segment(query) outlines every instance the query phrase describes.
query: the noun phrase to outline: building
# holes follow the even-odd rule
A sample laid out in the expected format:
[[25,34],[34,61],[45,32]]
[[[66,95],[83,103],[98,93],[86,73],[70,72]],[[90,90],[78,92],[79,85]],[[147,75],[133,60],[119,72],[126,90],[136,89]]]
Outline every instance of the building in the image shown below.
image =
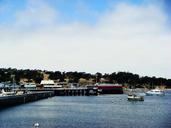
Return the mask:
[[26,83],[28,84],[24,84],[24,88],[27,90],[36,90],[37,88],[35,83]]
[[102,84],[96,84],[96,85],[98,89],[99,93],[104,94],[123,94],[123,89],[122,85],[118,84],[112,84],[104,83]]
[[49,90],[50,89],[61,88],[63,86],[56,83],[52,80],[42,80],[40,84],[43,88]]

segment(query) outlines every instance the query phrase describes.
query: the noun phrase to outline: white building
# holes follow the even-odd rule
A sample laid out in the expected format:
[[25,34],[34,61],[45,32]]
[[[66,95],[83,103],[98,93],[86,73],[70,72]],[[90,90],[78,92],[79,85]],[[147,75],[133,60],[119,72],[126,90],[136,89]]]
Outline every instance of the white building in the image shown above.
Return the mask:
[[28,90],[36,90],[37,88],[36,89],[36,84],[34,83],[26,83],[28,84],[24,84],[24,88]]
[[44,89],[48,89],[61,88],[62,86],[63,85],[59,85],[52,80],[42,80],[40,84],[42,85]]

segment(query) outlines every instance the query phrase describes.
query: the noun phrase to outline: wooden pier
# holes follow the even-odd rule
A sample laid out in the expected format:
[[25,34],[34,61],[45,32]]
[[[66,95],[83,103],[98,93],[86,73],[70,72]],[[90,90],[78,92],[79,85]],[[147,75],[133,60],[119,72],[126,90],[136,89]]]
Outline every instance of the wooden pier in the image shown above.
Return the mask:
[[86,96],[97,95],[98,94],[97,89],[93,89],[79,88],[62,88],[54,90],[56,96]]
[[51,88],[53,89],[49,89],[33,90],[29,90],[30,93],[19,95],[3,96],[0,97],[0,108],[3,108],[16,105],[21,104],[22,104],[35,101],[42,99],[43,99],[54,96],[93,96],[91,95],[95,96],[99,94],[98,93],[97,89],[85,88],[55,88],[57,89]]
[[[41,89],[42,92],[43,91],[54,91],[54,95],[57,96],[85,96],[98,95],[98,90],[97,89],[93,89],[81,88],[53,88],[51,89]],[[33,91],[40,91],[40,90],[30,90]]]

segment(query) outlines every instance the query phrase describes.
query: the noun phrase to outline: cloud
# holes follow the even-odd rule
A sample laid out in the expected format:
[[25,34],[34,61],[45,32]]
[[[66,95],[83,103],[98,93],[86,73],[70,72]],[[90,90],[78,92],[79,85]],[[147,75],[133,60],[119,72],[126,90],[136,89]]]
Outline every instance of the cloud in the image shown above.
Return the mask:
[[17,12],[16,13],[16,21],[15,21],[17,26],[32,27],[47,25],[54,24],[52,23],[56,21],[57,14],[58,15],[56,11],[48,5],[44,1],[38,0],[34,1],[36,0],[29,0],[25,9],[24,10],[20,10]]
[[167,17],[160,7],[152,4],[144,5],[134,5],[122,3],[115,5],[114,8],[102,13],[94,26],[77,21],[65,24],[61,24],[55,21],[60,18],[59,12],[48,5],[42,2],[33,3],[33,1],[28,4],[25,10],[16,13],[16,19],[10,27],[1,26],[0,33],[0,49],[1,67],[33,68],[37,68],[50,70],[73,71],[101,72],[128,71],[141,74],[139,75],[153,75],[167,77],[171,77],[170,69],[171,61],[170,57],[171,37],[171,32],[167,29],[166,22]]

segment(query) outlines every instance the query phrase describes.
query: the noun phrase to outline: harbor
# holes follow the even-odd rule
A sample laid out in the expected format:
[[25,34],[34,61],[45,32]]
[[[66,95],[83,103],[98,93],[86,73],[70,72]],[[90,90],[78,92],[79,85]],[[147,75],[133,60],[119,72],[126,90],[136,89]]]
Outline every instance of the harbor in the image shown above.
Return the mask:
[[171,117],[171,113],[170,109],[171,103],[170,101],[171,97],[171,91],[167,91],[165,97],[155,96],[145,96],[145,100],[142,102],[128,102],[125,94],[110,95],[88,96],[57,96],[41,100],[34,102],[30,102],[26,104],[22,104],[18,106],[11,107],[4,109],[0,110],[0,116],[1,128],[32,128],[33,124],[37,123],[40,125],[39,128],[88,128],[131,128],[129,127],[138,128],[171,128],[171,123],[170,121]]
[[[27,83],[18,85],[14,82],[11,84],[1,85],[0,102],[0,120],[2,128],[10,128],[12,126],[20,128],[31,127],[38,127],[42,128],[51,127],[65,128],[72,127],[70,128],[90,127],[94,128],[117,127],[137,127],[144,128],[144,126],[148,128],[159,128],[163,127],[166,128],[170,128],[171,124],[169,123],[170,115],[170,110],[168,106],[170,105],[171,91],[165,90],[160,88],[156,89],[136,88],[133,89],[122,85],[117,83],[102,83],[88,84],[83,86],[78,83],[55,82],[54,80],[42,80],[39,84],[31,83]],[[7,114],[12,112],[14,116],[9,117],[4,116],[1,120],[1,115]],[[5,120],[7,119],[11,121],[13,117],[17,119],[16,121],[14,118],[14,122],[6,122]],[[166,95],[159,95],[159,91],[161,94],[162,92]],[[161,115],[163,118],[158,119]],[[136,124],[131,122],[136,121]],[[15,115],[18,111],[17,117]],[[33,113],[31,115],[28,113]],[[161,114],[166,113],[163,115]]]
[[17,94],[16,92],[15,94],[12,92],[6,92],[4,93],[9,95],[0,96],[0,108],[2,108],[16,105],[21,104],[22,104],[39,100],[44,99],[49,97],[58,96],[96,96],[100,94],[100,92],[98,92],[98,88],[92,87],[94,88],[87,87],[89,88],[85,87],[87,88],[58,88],[52,89],[54,88],[49,89],[33,90],[30,89],[29,91],[27,90],[22,90],[22,92],[26,92],[18,95]]
[[38,83],[37,85],[33,83],[31,84],[26,84],[16,85],[14,82],[15,80],[13,79],[13,84],[6,85],[2,85],[1,87],[0,100],[0,108],[8,107],[20,104],[36,101],[50,97],[55,96],[94,96],[106,94],[123,94],[123,89],[122,85],[118,84],[101,84],[87,85],[83,87],[79,86],[77,82],[77,84],[72,84],[56,83],[52,80],[42,80],[39,85]]
[[171,24],[171,0],[0,0],[0,85],[0,128],[171,128]]
[[[95,96],[107,94],[126,94],[127,96],[128,101],[144,101],[144,96],[140,96],[139,94],[149,95],[150,91],[144,90],[146,89],[140,88],[134,89],[133,93],[133,89],[125,88],[120,84],[99,83],[97,83],[93,85],[87,85],[83,87],[81,87],[77,84],[68,84],[66,87],[66,84],[56,83],[52,80],[42,80],[40,84],[29,84],[21,85],[17,87],[14,83],[8,87],[11,87],[9,88],[1,88],[0,99],[0,108],[3,108],[17,105],[40,100],[43,99],[55,96]],[[154,91],[158,93],[159,91],[164,93],[164,90],[157,89],[157,91]],[[155,94],[152,89],[153,95]],[[6,87],[8,86],[3,86]],[[12,90],[10,91],[7,90]]]

